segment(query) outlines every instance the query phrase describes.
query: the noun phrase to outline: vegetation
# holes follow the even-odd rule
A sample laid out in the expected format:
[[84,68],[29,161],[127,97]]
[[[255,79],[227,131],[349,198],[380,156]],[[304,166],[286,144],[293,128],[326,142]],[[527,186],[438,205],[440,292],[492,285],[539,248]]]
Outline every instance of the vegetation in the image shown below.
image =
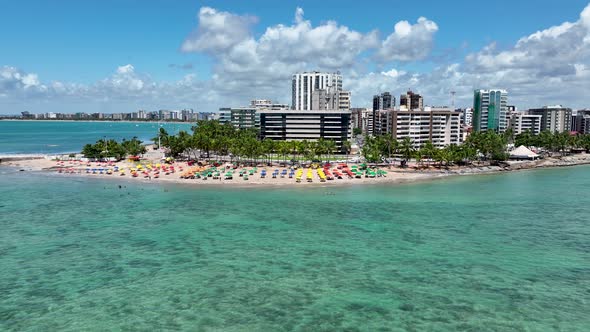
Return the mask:
[[[198,120],[196,126],[192,126],[192,133],[182,131],[175,135],[170,135],[161,127],[158,135],[152,139],[156,145],[161,144],[166,150],[166,154],[175,158],[182,156],[194,159],[205,158],[210,159],[212,155],[221,156],[230,156],[232,162],[236,160],[244,160],[268,162],[272,160],[281,160],[285,162],[290,155],[292,159],[319,160],[329,160],[337,151],[336,141],[321,139],[314,141],[276,141],[268,139],[261,140],[258,136],[258,131],[254,129],[237,130],[230,124],[221,124],[217,121],[211,120]],[[345,143],[344,149],[350,150],[350,143]]]
[[514,142],[516,147],[522,145],[528,147],[534,147],[544,149],[548,154],[557,153],[561,155],[565,154],[569,149],[573,149],[590,151],[590,134],[585,134],[571,135],[567,132],[559,133],[552,133],[549,131],[544,131],[537,135],[533,135],[530,131],[526,131],[516,136]]
[[83,147],[82,152],[85,157],[97,159],[113,158],[120,160],[129,155],[136,156],[146,153],[146,147],[140,143],[142,142],[135,137],[130,140],[124,140],[120,143],[113,139],[107,140],[102,139],[97,141],[95,144],[87,144]]
[[[165,129],[160,128],[158,135],[152,139],[156,145],[161,144],[167,156],[177,158],[198,159],[229,156],[230,161],[246,162],[297,161],[311,161],[332,160],[334,154],[340,152],[345,153],[347,161],[351,150],[351,142],[347,141],[343,142],[342,151],[337,151],[336,141],[321,139],[314,141],[276,141],[269,139],[260,139],[256,129],[237,130],[230,124],[222,124],[213,120],[199,120],[190,132],[182,131],[175,135],[170,135]],[[549,154],[558,153],[562,155],[571,149],[590,150],[590,135],[577,135],[573,136],[568,133],[552,133],[545,131],[536,136],[527,131],[514,137],[511,131],[500,134],[491,131],[471,133],[463,144],[437,147],[430,141],[425,142],[419,149],[409,137],[398,141],[389,135],[365,137],[360,153],[368,163],[392,163],[392,158],[401,159],[402,166],[412,159],[422,166],[446,166],[486,162],[493,163],[508,159],[507,146],[511,142],[518,146],[537,147]],[[128,155],[139,155],[146,152],[145,148],[137,138],[128,141],[124,140],[120,143],[113,140],[100,140],[93,144],[86,145],[82,152],[89,158],[103,158],[110,157],[121,159]]]
[[481,161],[501,161],[509,158],[505,148],[513,133],[509,132],[502,134],[498,134],[493,131],[477,132],[470,135],[464,144],[460,145],[451,144],[442,148],[435,147],[431,141],[425,142],[421,148],[417,149],[411,139],[407,137],[399,141],[395,139],[390,135],[385,135],[374,137],[367,137],[361,151],[362,155],[367,162],[381,162],[386,159],[394,157],[400,157],[406,162],[411,159],[415,159],[419,163],[435,161],[441,165],[445,165],[471,162],[476,160]]

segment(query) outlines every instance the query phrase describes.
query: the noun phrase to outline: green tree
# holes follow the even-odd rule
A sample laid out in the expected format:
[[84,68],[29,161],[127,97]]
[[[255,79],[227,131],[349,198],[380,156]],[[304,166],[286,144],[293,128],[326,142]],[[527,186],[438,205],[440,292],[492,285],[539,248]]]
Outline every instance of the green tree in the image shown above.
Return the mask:
[[342,148],[343,150],[346,154],[346,163],[348,163],[349,154],[350,154],[352,146],[350,141],[348,140],[342,142]]
[[404,137],[400,143],[399,148],[401,154],[406,162],[409,161],[412,156],[414,152],[414,149],[412,141],[409,137]]
[[423,152],[423,156],[427,158],[429,161],[427,162],[427,166],[430,166],[430,160],[434,159],[434,157],[437,151],[437,148],[433,145],[432,141],[429,140],[425,142],[425,143],[421,150]]

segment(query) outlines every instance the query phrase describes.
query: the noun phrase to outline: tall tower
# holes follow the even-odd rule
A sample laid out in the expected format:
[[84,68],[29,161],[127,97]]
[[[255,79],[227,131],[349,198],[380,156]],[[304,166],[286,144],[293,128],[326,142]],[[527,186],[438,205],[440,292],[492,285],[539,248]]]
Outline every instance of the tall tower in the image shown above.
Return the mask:
[[474,90],[473,124],[473,131],[482,131],[493,130],[497,132],[505,132],[508,126],[506,113],[508,113],[507,104],[507,90],[498,89],[484,90]]
[[339,72],[333,73],[320,72],[314,71],[294,74],[292,77],[292,104],[290,108],[298,110],[312,110],[312,98],[313,92],[317,90],[325,90],[327,95],[331,93],[338,95],[339,91],[342,91],[342,76]]

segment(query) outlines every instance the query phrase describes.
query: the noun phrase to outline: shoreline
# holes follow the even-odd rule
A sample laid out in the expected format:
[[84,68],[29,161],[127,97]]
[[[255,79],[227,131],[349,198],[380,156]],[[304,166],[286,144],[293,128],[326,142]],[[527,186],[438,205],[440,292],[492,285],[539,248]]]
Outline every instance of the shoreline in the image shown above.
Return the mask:
[[122,120],[95,120],[85,119],[81,120],[65,119],[12,119],[6,118],[4,119],[0,119],[0,121],[15,121],[38,122],[92,122],[90,123],[99,122],[105,122],[128,123],[148,123],[154,124],[152,123],[181,124],[195,124],[197,120],[193,121],[168,121],[162,120],[144,121]]
[[[151,175],[132,177],[128,172],[123,177],[117,171],[110,174],[97,174],[87,173],[87,164],[68,162],[58,164],[43,155],[21,155],[10,160],[1,159],[0,168],[4,166],[18,171],[33,172],[49,176],[56,176],[66,178],[87,178],[121,180],[143,183],[160,184],[177,184],[195,187],[255,188],[320,187],[332,187],[362,185],[391,185],[422,182],[458,176],[473,175],[496,174],[506,172],[585,165],[590,165],[590,154],[580,154],[557,158],[549,158],[533,161],[510,161],[501,166],[479,166],[442,168],[408,169],[382,167],[378,168],[387,172],[384,177],[375,177],[349,178],[345,176],[341,179],[328,180],[321,182],[316,170],[312,170],[313,176],[313,182],[308,182],[303,179],[300,183],[296,182],[295,178],[281,177],[272,178],[270,174],[274,169],[286,169],[281,167],[260,167],[258,171],[249,177],[247,181],[237,175],[238,168],[235,170],[236,174],[231,181],[223,179],[223,173],[231,169],[222,168],[220,179],[207,178],[207,180],[197,179],[187,179],[179,178],[181,174],[191,168],[185,163],[175,163],[176,170],[167,175],[163,172],[159,178],[155,178]],[[114,163],[108,167],[117,166],[121,169],[128,170],[138,164],[125,160]],[[265,168],[269,174],[264,179],[260,175],[260,171]],[[101,167],[93,162],[91,168]],[[155,161],[144,161],[142,164],[150,164]]]

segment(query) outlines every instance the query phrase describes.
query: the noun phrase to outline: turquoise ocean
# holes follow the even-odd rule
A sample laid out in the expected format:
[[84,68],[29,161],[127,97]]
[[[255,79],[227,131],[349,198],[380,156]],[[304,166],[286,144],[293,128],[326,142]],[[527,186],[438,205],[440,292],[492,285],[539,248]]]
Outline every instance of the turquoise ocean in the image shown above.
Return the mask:
[[[48,154],[80,152],[84,144],[91,143],[103,138],[120,140],[125,139],[130,139],[136,136],[141,140],[148,142],[157,135],[159,123],[155,122],[146,123],[140,122],[58,121],[0,121],[0,154]],[[191,123],[161,123],[162,127],[166,129],[169,133],[174,134],[181,130],[190,131]]]
[[590,166],[459,177],[415,184],[336,187],[276,188],[209,188],[39,174],[0,167],[0,331],[458,331],[589,331],[590,315]]

